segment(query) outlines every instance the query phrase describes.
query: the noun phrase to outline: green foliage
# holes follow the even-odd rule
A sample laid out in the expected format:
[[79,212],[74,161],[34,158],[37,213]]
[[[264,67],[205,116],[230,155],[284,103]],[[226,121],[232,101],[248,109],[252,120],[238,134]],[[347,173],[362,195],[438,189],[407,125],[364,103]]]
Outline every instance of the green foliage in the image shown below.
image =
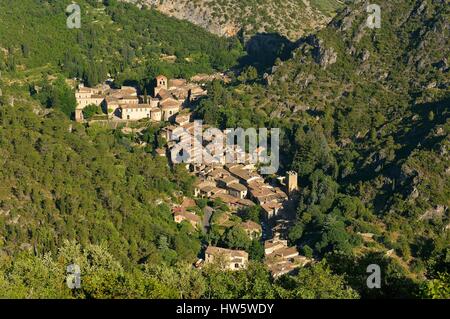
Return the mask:
[[251,244],[251,242],[248,236],[244,230],[239,226],[234,226],[228,229],[227,229],[224,240],[225,240],[225,244],[230,248],[240,249],[244,249],[245,250],[249,248]]
[[31,90],[32,95],[41,102],[42,105],[51,108],[59,109],[61,111],[68,117],[71,118],[75,110],[76,104],[75,94],[74,90],[69,87],[62,76],[59,76],[52,84],[46,79],[42,81],[37,85],[38,91]]
[[424,283],[422,290],[422,297],[429,299],[450,299],[450,274],[446,273],[440,273],[437,278],[431,280]]
[[244,222],[250,220],[254,222],[259,223],[262,221],[263,217],[262,208],[258,205],[257,205],[250,207],[246,208],[240,212],[240,216]]
[[286,297],[300,299],[355,299],[359,298],[358,293],[354,290],[346,285],[344,278],[333,274],[328,265],[324,262],[320,262],[310,267],[304,268],[299,271],[298,275],[290,277],[282,277],[280,285],[287,290],[281,293],[286,295]]
[[87,105],[83,110],[83,114],[85,119],[91,119],[94,115],[98,115],[103,113],[101,106],[93,105]]
[[[90,245],[82,246],[74,242],[65,241],[54,256],[49,254],[40,257],[28,252],[21,252],[11,257],[7,256],[0,257],[0,279],[1,297],[6,298],[57,298],[104,299],[131,298],[190,299],[211,298],[230,299],[303,298],[317,297],[322,298],[353,298],[358,296],[351,290],[347,288],[341,277],[334,275],[325,266],[314,266],[310,269],[304,269],[298,276],[291,279],[286,277],[284,282],[272,282],[269,274],[262,263],[250,263],[248,269],[236,272],[222,270],[212,264],[201,270],[193,269],[191,265],[179,263],[172,267],[163,264],[155,265],[149,263],[127,270],[109,253],[104,245]],[[73,262],[80,267],[81,285],[79,289],[69,289],[66,284],[66,267]]]
[[238,80],[245,83],[246,82],[250,82],[255,81],[258,77],[258,73],[256,68],[252,66],[250,66],[245,69],[245,70],[241,72],[240,77],[239,75]]
[[265,256],[264,246],[262,242],[260,240],[256,239],[253,239],[250,246],[248,249],[249,255],[249,259],[252,260],[262,262]]
[[[7,77],[0,82],[4,94],[0,99],[0,231],[1,235],[0,286],[2,297],[25,298],[317,298],[382,298],[405,297],[448,298],[449,222],[447,211],[450,189],[448,174],[449,123],[448,46],[448,5],[428,1],[423,13],[408,15],[419,7],[419,1],[380,1],[383,8],[383,28],[375,31],[360,27],[366,16],[356,14],[349,25],[346,11],[341,12],[329,26],[295,44],[274,35],[273,52],[251,62],[260,68],[246,67],[239,78],[227,86],[215,80],[208,87],[209,96],[200,101],[195,115],[218,127],[280,127],[282,171],[294,170],[299,173],[300,190],[295,198],[296,220],[288,235],[291,243],[301,248],[304,255],[327,259],[274,282],[260,261],[263,255],[261,242],[249,240],[238,226],[225,230],[215,225],[204,239],[184,225],[175,225],[168,205],[175,194],[192,195],[193,178],[181,166],[169,167],[166,159],[151,156],[155,148],[165,145],[156,126],[143,131],[144,150],[134,146],[136,137],[95,125],[86,127],[67,121],[75,106],[72,89],[58,73],[82,79],[92,86],[111,74],[119,84],[137,84],[150,88],[149,78],[161,73],[176,77],[227,69],[242,56],[242,47],[235,38],[221,39],[189,24],[165,17],[153,10],[140,10],[131,5],[117,2],[79,1],[83,9],[82,30],[65,29],[65,4],[55,1],[7,0],[0,3],[1,42],[7,44],[0,60],[0,69]],[[248,249],[252,261],[248,270],[230,273],[209,266],[199,271],[190,267],[201,251],[203,241],[228,247]],[[82,291],[69,291],[64,284],[66,263],[75,261],[83,265],[84,281]],[[375,263],[381,266],[383,282],[381,290],[369,290],[366,285],[367,266]],[[28,84],[35,99],[50,110],[41,110],[20,90]],[[242,218],[259,221],[259,206],[243,212]],[[230,209],[218,199],[211,204],[219,217]],[[332,52],[337,55],[336,63],[323,63]],[[313,1],[313,5],[327,7],[325,1]],[[72,241],[61,246],[64,238]]]
[[[4,162],[0,177],[0,211],[11,212],[0,216],[0,230],[2,234],[2,248],[11,251],[17,251],[21,245],[33,245],[41,255],[48,252],[56,253],[63,239],[77,240],[81,244],[106,242],[114,257],[128,267],[143,260],[158,263],[164,259],[169,264],[181,260],[194,261],[200,249],[200,240],[186,230],[176,227],[169,208],[166,204],[156,205],[156,200],[170,196],[175,192],[191,192],[193,179],[185,170],[170,171],[165,158],[153,157],[141,149],[135,149],[116,138],[111,130],[94,125],[87,128],[71,123],[57,110],[43,118],[33,113],[29,107],[11,107],[2,107],[0,114],[0,151]],[[159,239],[165,236],[167,246],[161,247]]]
[[[0,35],[0,42],[8,44],[7,62],[1,70],[17,71],[16,65],[21,65],[28,69],[34,69],[38,72],[52,67],[58,67],[69,77],[76,77],[84,80],[86,85],[92,86],[106,79],[108,73],[115,77],[118,84],[139,82],[143,85],[147,84],[148,79],[163,73],[170,77],[181,77],[188,78],[197,73],[208,73],[214,70],[225,70],[237,63],[237,59],[243,55],[242,45],[235,39],[226,39],[217,37],[200,28],[189,23],[165,16],[152,9],[139,10],[136,5],[117,1],[102,2],[83,0],[77,1],[81,8],[81,29],[67,29],[66,24],[67,17],[65,13],[67,3],[55,1],[37,1],[29,0],[19,1],[7,0],[0,3],[0,19],[3,31]],[[171,55],[177,56],[175,62],[164,58]]]
[[[422,14],[414,14],[410,17],[407,12],[416,12],[423,2],[417,1],[401,1],[395,4],[388,0],[378,3],[383,9],[383,27],[377,31],[364,28],[366,17],[363,3],[346,2],[350,9],[340,11],[329,26],[297,42],[297,48],[288,47],[291,58],[280,56],[253,81],[246,81],[247,70],[243,69],[242,76],[226,87],[213,83],[209,89],[210,95],[200,103],[196,114],[210,124],[222,127],[275,127],[281,129],[281,172],[292,170],[298,171],[300,188],[296,199],[297,211],[295,225],[289,229],[288,240],[299,247],[309,247],[314,250],[307,252],[319,258],[331,253],[341,253],[355,260],[372,252],[385,253],[390,250],[396,263],[385,263],[390,273],[390,282],[383,296],[412,296],[417,287],[416,277],[425,281],[437,278],[427,274],[430,262],[443,264],[437,256],[450,241],[447,229],[450,221],[447,213],[450,194],[450,182],[448,178],[449,116],[449,80],[448,65],[449,47],[445,44],[450,32],[446,28],[436,29],[434,25],[445,26],[449,17],[449,7],[440,3],[428,2]],[[363,287],[354,285],[355,289],[370,297]],[[336,62],[325,61],[334,54]],[[322,1],[311,1],[316,7]],[[349,268],[343,274],[353,271]]]

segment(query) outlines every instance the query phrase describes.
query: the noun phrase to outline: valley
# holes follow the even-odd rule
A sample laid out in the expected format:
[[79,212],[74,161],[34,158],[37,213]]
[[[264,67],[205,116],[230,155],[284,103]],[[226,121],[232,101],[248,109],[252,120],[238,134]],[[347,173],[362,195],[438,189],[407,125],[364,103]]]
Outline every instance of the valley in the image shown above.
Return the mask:
[[[261,299],[448,298],[450,242],[450,159],[448,154],[450,125],[449,8],[446,1],[410,0],[397,1],[379,0],[382,21],[380,29],[367,27],[368,1],[347,2],[333,1],[189,1],[106,1],[80,0],[82,28],[66,29],[66,3],[55,1],[7,0],[0,2],[0,232],[0,289],[3,298],[104,298]],[[215,162],[195,161],[195,153],[214,150],[218,136],[233,128],[269,130],[267,147],[248,141],[238,147],[233,142]],[[274,140],[279,142],[279,161],[276,171],[263,175],[261,163],[227,162],[227,154],[241,155],[246,160],[273,155]],[[64,283],[66,265],[78,264],[83,273],[81,289],[71,290]],[[368,266],[374,264],[382,268],[382,289],[370,289],[366,283]],[[180,153],[182,140],[192,146]],[[198,141],[196,131],[209,137]],[[204,128],[195,130],[199,120]],[[177,156],[188,161],[175,162]]]

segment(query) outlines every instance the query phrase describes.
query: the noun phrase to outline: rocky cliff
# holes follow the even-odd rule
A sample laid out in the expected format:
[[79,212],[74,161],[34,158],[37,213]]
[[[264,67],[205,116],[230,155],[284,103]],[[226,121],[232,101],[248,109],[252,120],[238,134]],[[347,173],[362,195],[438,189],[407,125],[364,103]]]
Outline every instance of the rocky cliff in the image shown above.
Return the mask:
[[146,5],[154,8],[165,14],[189,21],[206,29],[215,34],[226,36],[234,36],[243,28],[247,34],[254,34],[260,32],[277,32],[295,41],[306,32],[321,28],[329,22],[335,10],[341,5],[339,0],[291,0],[275,1],[271,0],[255,1],[227,0],[223,1],[213,0],[122,0],[135,3],[140,6]]

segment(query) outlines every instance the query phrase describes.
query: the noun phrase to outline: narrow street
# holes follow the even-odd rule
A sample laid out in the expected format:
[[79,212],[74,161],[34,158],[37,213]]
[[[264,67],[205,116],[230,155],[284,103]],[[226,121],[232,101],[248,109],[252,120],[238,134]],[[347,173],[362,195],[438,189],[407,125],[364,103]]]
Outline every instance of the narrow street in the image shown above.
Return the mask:
[[208,206],[206,206],[203,210],[204,214],[203,219],[203,229],[205,233],[208,233],[210,226],[210,222],[213,212],[214,214],[214,210],[212,207]]

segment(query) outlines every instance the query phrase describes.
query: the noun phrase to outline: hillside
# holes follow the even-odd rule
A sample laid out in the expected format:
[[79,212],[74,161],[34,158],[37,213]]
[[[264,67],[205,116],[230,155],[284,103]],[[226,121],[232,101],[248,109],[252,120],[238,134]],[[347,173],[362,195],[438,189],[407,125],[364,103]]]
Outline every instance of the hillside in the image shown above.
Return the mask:
[[245,34],[249,36],[258,33],[278,33],[287,37],[294,41],[306,33],[324,27],[336,10],[343,5],[343,1],[333,0],[285,0],[281,1],[267,0],[254,0],[250,1],[230,0],[223,1],[211,0],[197,0],[193,1],[187,0],[122,0],[140,5],[144,4],[155,8],[161,12],[180,19],[187,20],[206,29],[211,32],[219,35],[232,36],[237,34],[243,29]]
[[[195,231],[188,223],[175,224],[170,207],[178,201],[180,194],[191,195],[193,179],[183,167],[169,168],[167,159],[152,155],[152,140],[158,128],[150,127],[142,132],[149,142],[148,147],[140,147],[134,134],[124,134],[120,128],[113,130],[94,124],[87,126],[69,121],[65,115],[56,109],[45,110],[37,102],[16,92],[16,102],[14,107],[0,100],[0,149],[2,169],[0,173],[0,294],[2,298],[98,298],[102,299],[129,298],[200,299],[265,298],[358,298],[358,293],[347,285],[342,276],[335,275],[326,263],[319,263],[284,282],[273,282],[268,271],[260,261],[252,260],[247,270],[237,272],[226,272],[214,265],[198,269],[191,267],[207,238],[205,233]],[[80,289],[69,289],[66,284],[66,267],[74,262],[82,268],[82,285]],[[321,280],[318,285],[314,279],[320,276]]]
[[[388,254],[392,262],[399,261],[397,272],[414,279],[424,278],[436,264],[448,271],[450,185],[449,173],[450,161],[448,153],[450,128],[449,111],[450,88],[449,57],[449,7],[442,1],[380,1],[383,15],[382,28],[372,30],[365,27],[367,0],[346,9],[336,16],[328,27],[297,42],[290,58],[280,60],[263,76],[255,78],[249,68],[241,74],[232,88],[212,88],[210,101],[203,101],[197,115],[210,122],[227,127],[271,126],[284,128],[282,149],[285,170],[294,169],[299,173],[303,187],[299,195],[296,225],[289,231],[289,238],[304,250],[311,250],[322,256],[343,252],[347,257],[339,257],[341,270],[345,273],[366,262],[369,253]],[[384,291],[388,295],[397,293],[400,288],[392,286]],[[352,260],[349,267],[343,270],[343,259]]]
[[[236,39],[222,39],[188,23],[166,17],[154,11],[142,11],[133,6],[115,2],[81,1],[83,27],[79,30],[68,30],[65,26],[65,5],[59,1],[1,1],[0,66],[0,149],[2,169],[0,173],[0,296],[4,298],[290,298],[306,297],[327,298],[358,298],[358,293],[348,286],[342,276],[335,275],[326,263],[319,263],[286,282],[274,283],[268,271],[259,260],[252,258],[248,270],[232,274],[213,267],[206,267],[200,271],[191,268],[202,249],[211,239],[186,223],[175,224],[171,209],[183,195],[192,196],[193,178],[181,167],[169,167],[167,159],[154,155],[155,148],[161,145],[158,125],[145,127],[137,134],[123,130],[120,125],[114,129],[95,124],[85,125],[72,122],[69,118],[75,105],[73,76],[82,78],[89,86],[102,81],[110,74],[116,78],[116,84],[131,83],[143,89],[157,73],[187,77],[194,72],[210,72],[234,65],[243,53]],[[83,270],[82,289],[72,290],[65,285],[67,264],[79,264]],[[210,203],[217,210],[228,210],[222,203]],[[176,54],[176,61],[166,61],[167,54]],[[323,279],[319,286],[313,282],[318,275]]]
[[[132,140],[118,131],[114,132],[100,127],[84,127],[72,124],[62,113],[53,112],[36,115],[32,111],[30,102],[21,101],[16,108],[2,106],[0,118],[0,152],[2,156],[0,199],[0,236],[1,255],[26,250],[34,251],[38,256],[51,252],[55,254],[64,240],[76,240],[82,244],[93,243],[97,244],[106,243],[115,258],[128,267],[148,258],[173,262],[184,259],[192,260],[200,247],[198,238],[189,234],[189,230],[178,229],[172,222],[170,207],[175,192],[181,190],[187,192],[193,180],[184,171],[174,172],[170,171],[165,160],[153,158],[141,149],[133,147]],[[174,244],[168,252],[159,252],[158,245],[162,238]]]
[[[245,58],[241,44],[235,37],[222,38],[188,22],[117,1],[80,0],[83,10],[83,26],[79,31],[65,28],[65,5],[59,1],[7,0],[0,2],[0,164],[0,297],[15,298],[350,298],[449,297],[450,277],[450,161],[448,151],[450,144],[449,7],[446,0],[378,0],[382,10],[382,29],[365,28],[367,1],[359,1],[340,11],[326,27],[292,42],[283,38],[262,63],[249,54]],[[226,229],[221,235],[194,230],[189,223],[175,224],[171,209],[184,196],[192,196],[194,179],[181,166],[170,167],[166,158],[155,155],[156,147],[163,147],[159,124],[145,126],[139,133],[95,124],[73,123],[69,118],[75,103],[72,77],[77,77],[92,85],[106,79],[109,73],[121,84],[135,84],[143,91],[157,73],[185,77],[195,73],[236,69],[230,85],[215,81],[209,84],[208,95],[199,102],[194,116],[219,127],[276,127],[281,129],[281,175],[290,169],[298,172],[300,189],[294,201],[294,221],[284,235],[301,255],[313,257],[319,262],[275,281],[261,261],[264,242],[250,239],[237,228]],[[245,242],[250,254],[249,269],[228,273],[212,265],[197,270],[192,267],[204,247],[214,242],[235,248]],[[76,263],[83,267],[83,288],[71,291],[65,284],[67,264]],[[382,267],[382,289],[368,290],[366,266],[375,263]],[[206,203],[216,210],[218,219],[230,210],[223,202],[198,200],[195,209],[200,217]],[[244,213],[259,221],[258,209]]]
[[208,73],[218,70],[225,70],[234,65],[244,53],[237,39],[224,39],[213,35],[199,27],[187,22],[168,17],[154,10],[139,10],[136,6],[115,1],[102,2],[91,0],[77,1],[81,9],[81,29],[67,29],[66,24],[67,15],[65,11],[67,6],[64,2],[23,0],[19,2],[12,0],[5,0],[0,3],[0,24],[2,28],[0,35],[0,70],[6,73],[14,72],[14,80],[24,82],[38,79],[40,74],[62,72],[69,78],[77,77],[84,80],[87,85],[94,85],[111,75],[120,86],[123,82],[144,84],[144,80],[162,73],[175,77],[189,77],[197,73]]

